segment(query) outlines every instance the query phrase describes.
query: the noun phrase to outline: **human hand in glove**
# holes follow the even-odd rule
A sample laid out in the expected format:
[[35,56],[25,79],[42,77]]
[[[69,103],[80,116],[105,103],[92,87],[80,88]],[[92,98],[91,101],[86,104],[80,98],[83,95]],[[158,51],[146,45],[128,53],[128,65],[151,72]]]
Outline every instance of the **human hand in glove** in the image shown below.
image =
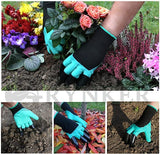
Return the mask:
[[87,143],[90,141],[90,137],[89,136],[85,130],[85,128],[81,125],[83,124],[77,123],[74,121],[69,119],[57,112],[56,113],[54,117],[54,123],[61,127],[62,128],[65,133],[66,131],[67,136],[71,139],[76,148],[78,149],[79,147],[78,143],[76,139],[79,139],[84,142]]
[[18,103],[14,106],[9,108],[13,114],[14,119],[18,128],[23,129],[27,128],[33,125],[33,123],[31,119],[32,118],[36,120],[40,119],[39,118],[38,116],[31,111],[25,108],[19,103]]
[[61,46],[66,42],[63,40],[61,40],[60,44],[54,47],[52,40],[50,39],[52,34],[54,31],[55,30],[52,30],[48,32],[45,26],[46,20],[50,18],[47,12],[47,9],[52,8],[50,9],[54,9],[55,7],[55,2],[49,1],[51,2],[45,2],[44,0],[43,5],[43,12],[44,16],[43,21],[43,28],[44,26],[43,30],[44,38],[48,53],[56,55],[54,54],[58,54],[63,51],[63,47]]
[[65,112],[68,118],[77,122],[80,124],[85,128],[87,127],[87,122],[85,121],[77,115],[69,105],[68,103],[64,102],[61,104],[61,107]]
[[60,83],[64,83],[68,85],[73,83],[76,82],[76,88],[79,89],[83,86],[90,82],[90,79],[92,75],[98,66],[100,65],[104,58],[109,47],[116,38],[116,37],[109,32],[104,28],[101,25],[95,32],[92,38],[79,49],[73,54],[71,55],[63,61],[60,71]]
[[154,116],[157,111],[158,110],[154,107],[150,105],[148,105],[144,111],[142,115],[138,121],[134,124],[133,124],[128,128],[127,129],[124,140],[125,140],[125,143],[130,145],[131,147],[134,146],[135,141],[137,136],[142,133],[145,133],[146,140],[147,142],[151,142],[151,120],[153,116]]

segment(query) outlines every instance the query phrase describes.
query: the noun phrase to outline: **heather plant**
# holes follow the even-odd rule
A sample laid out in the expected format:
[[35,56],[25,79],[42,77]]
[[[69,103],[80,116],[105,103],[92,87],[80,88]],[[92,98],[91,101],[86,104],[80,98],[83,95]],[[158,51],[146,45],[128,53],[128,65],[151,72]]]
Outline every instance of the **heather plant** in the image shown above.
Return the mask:
[[155,48],[154,44],[158,42],[159,34],[155,35],[155,39],[153,38],[153,34],[149,33],[147,29],[143,30],[143,17],[141,12],[140,15],[140,25],[139,29],[136,21],[134,31],[133,30],[125,29],[121,35],[117,38],[117,45],[115,50],[113,50],[109,51],[104,59],[104,61],[102,65],[97,69],[98,72],[103,71],[107,71],[113,75],[119,80],[126,78],[130,80],[135,80],[132,73],[136,73],[138,67],[142,66],[143,64],[143,59],[145,58],[145,54],[149,54],[151,48]]

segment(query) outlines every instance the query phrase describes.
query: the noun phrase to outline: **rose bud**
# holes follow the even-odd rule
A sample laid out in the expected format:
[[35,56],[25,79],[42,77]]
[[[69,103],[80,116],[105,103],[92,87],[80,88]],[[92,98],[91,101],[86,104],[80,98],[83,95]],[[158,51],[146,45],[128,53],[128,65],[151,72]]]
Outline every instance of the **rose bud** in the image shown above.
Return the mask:
[[76,1],[61,1],[61,4],[65,6],[67,8],[73,8],[76,3]]
[[84,12],[87,7],[87,6],[84,2],[80,1],[78,1],[74,6],[74,8],[75,12],[82,13]]
[[104,18],[108,15],[109,11],[109,10],[103,7],[99,6],[97,6],[98,10],[99,10],[99,14],[101,18]]
[[90,28],[92,24],[92,20],[89,16],[82,14],[80,18],[80,25],[83,30],[87,29],[85,28]]
[[94,19],[99,19],[100,18],[99,13],[99,9],[95,6],[91,5],[89,6],[88,6],[86,10],[89,16],[93,18]]

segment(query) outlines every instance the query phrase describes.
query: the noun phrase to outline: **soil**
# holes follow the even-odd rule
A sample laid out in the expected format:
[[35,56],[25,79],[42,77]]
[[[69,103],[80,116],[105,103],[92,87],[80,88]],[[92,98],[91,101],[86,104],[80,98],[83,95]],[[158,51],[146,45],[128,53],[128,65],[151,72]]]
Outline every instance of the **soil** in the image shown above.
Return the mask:
[[[5,69],[2,70],[2,90],[76,90],[75,85],[73,84],[66,86],[64,84],[58,85],[59,79],[59,73],[60,67],[62,63],[62,60],[57,60],[51,55],[46,51],[46,48],[43,49],[45,56],[45,61],[36,72],[32,72],[26,71],[23,67],[15,71],[9,71]],[[90,86],[85,86],[79,90],[123,90],[123,86],[122,86],[121,82],[114,78],[115,77],[106,72],[102,72],[104,73],[95,73],[90,84]]]
[[152,133],[151,137],[152,139],[151,143],[146,142],[144,133],[140,134],[137,138],[135,143],[135,147],[130,147],[124,143],[123,138],[126,129],[140,117],[144,110],[147,104],[148,103],[143,102],[135,103],[118,103],[115,102],[111,103],[112,102],[108,103],[107,116],[107,149],[108,153],[159,153],[159,115],[158,113],[153,117],[151,122],[152,124]]
[[51,103],[22,103],[24,107],[31,110],[40,117],[38,121],[33,120],[34,125],[35,129],[28,128],[24,130],[23,136],[21,136],[18,128],[17,128],[15,123],[13,119],[12,113],[5,107],[2,108],[2,119],[1,138],[1,152],[4,153],[52,153],[52,107]]

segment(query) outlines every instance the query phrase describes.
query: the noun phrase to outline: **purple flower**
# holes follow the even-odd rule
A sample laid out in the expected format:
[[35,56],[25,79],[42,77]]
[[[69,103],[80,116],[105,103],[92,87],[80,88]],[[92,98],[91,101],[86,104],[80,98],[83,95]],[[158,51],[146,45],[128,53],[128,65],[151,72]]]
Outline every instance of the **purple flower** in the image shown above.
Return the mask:
[[5,44],[5,46],[8,46],[9,44],[9,38],[5,36],[2,36],[2,39]]
[[15,30],[10,30],[11,35],[12,34],[15,34]]
[[25,49],[25,47],[27,43],[27,42],[23,40],[21,46],[20,47],[21,49]]
[[37,45],[38,43],[38,36],[30,36],[30,44],[33,45]]
[[24,38],[19,35],[15,36],[12,36],[10,39],[11,45],[21,46],[22,42],[23,42]]

